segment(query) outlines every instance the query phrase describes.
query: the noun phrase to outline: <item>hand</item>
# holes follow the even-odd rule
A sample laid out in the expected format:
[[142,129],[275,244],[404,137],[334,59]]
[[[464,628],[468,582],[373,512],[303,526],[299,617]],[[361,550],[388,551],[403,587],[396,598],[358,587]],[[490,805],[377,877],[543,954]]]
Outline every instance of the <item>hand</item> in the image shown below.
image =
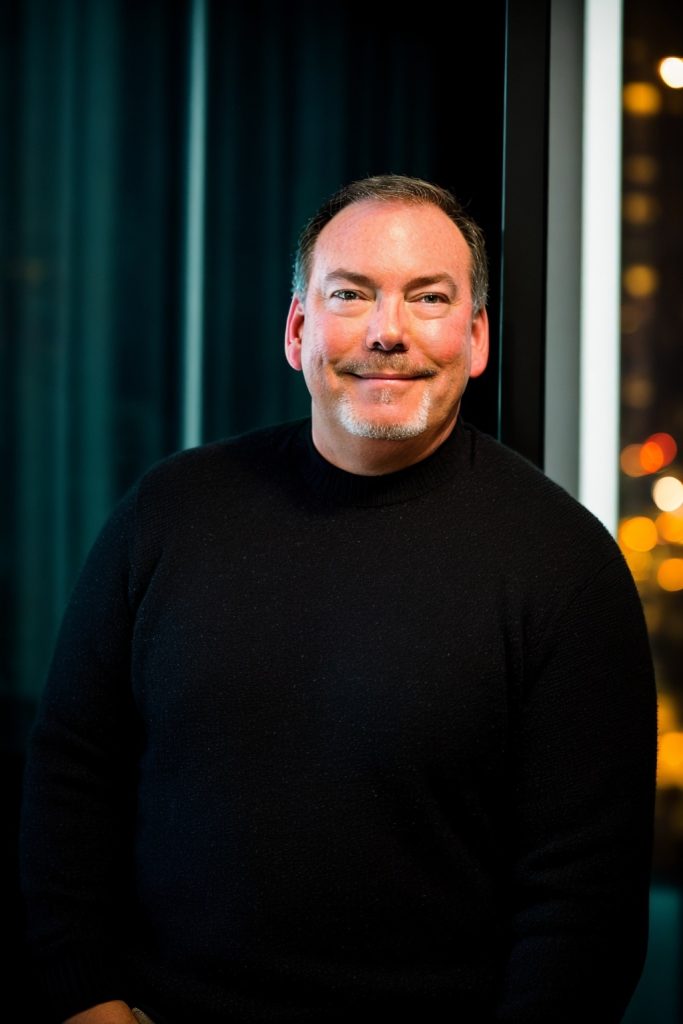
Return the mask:
[[63,1024],[138,1024],[136,1017],[126,1003],[116,1000],[96,1005],[67,1019]]

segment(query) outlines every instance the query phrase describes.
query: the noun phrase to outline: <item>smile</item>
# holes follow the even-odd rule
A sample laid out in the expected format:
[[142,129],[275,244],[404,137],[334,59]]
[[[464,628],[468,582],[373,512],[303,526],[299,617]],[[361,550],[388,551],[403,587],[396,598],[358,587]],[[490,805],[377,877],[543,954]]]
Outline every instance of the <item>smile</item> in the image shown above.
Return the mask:
[[397,374],[371,374],[352,374],[359,379],[372,381],[377,380],[385,382],[388,381],[410,381],[419,379],[423,379],[425,375],[411,375],[409,376]]
[[400,382],[407,382],[432,378],[437,375],[435,370],[427,369],[417,370],[410,373],[391,371],[379,371],[375,370],[367,371],[355,371],[350,369],[343,372],[347,375],[362,381],[378,381],[383,383]]

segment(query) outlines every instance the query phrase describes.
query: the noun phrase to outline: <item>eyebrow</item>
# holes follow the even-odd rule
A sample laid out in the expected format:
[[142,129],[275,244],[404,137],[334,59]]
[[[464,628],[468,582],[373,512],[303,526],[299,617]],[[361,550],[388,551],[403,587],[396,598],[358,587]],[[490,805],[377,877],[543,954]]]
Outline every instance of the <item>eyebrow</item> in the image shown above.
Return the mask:
[[[366,275],[342,268],[337,268],[325,275],[324,282],[325,286],[337,280],[344,280],[365,287],[374,289],[377,285],[374,280]],[[424,287],[444,283],[450,286],[454,294],[458,294],[458,286],[450,274],[444,272],[440,273],[424,275],[410,279],[406,284],[406,290]]]

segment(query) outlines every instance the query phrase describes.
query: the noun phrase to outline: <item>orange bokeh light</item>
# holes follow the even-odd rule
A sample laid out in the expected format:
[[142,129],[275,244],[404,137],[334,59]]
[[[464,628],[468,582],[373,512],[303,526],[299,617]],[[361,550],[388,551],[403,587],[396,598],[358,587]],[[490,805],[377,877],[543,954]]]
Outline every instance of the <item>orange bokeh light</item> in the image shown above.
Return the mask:
[[624,520],[619,526],[619,541],[622,547],[633,551],[644,552],[652,550],[658,542],[658,533],[654,522],[647,517],[639,516]]
[[673,461],[677,453],[677,443],[669,433],[659,432],[649,436],[643,444],[636,443],[625,446],[620,455],[620,463],[622,471],[627,475],[633,477],[638,477],[648,474],[654,474]]
[[665,458],[663,450],[656,441],[648,440],[641,446],[639,454],[639,460],[646,473],[656,473],[665,463]]
[[657,774],[658,785],[683,787],[683,733],[679,731],[670,731],[661,735],[659,743]]
[[683,515],[675,512],[663,512],[658,515],[656,519],[657,528],[661,538],[666,542],[679,544],[683,544]]
[[683,559],[679,558],[671,558],[663,561],[659,567],[657,574],[657,582],[662,589],[671,592],[683,590]]
[[662,465],[668,465],[675,457],[677,453],[677,445],[675,440],[670,434],[663,432],[658,432],[647,438],[645,444],[656,444],[660,449],[664,460]]

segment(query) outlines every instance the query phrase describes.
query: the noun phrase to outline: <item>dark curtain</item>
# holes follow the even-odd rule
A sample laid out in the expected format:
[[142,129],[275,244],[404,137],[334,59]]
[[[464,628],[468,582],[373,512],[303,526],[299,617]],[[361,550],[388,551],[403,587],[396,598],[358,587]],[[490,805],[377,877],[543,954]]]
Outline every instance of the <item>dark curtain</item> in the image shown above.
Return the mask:
[[[200,0],[14,0],[2,9],[0,207],[2,219],[2,322],[0,350],[5,478],[2,560],[3,603],[1,684],[3,696],[32,700],[40,691],[54,634],[83,556],[115,501],[151,462],[189,442],[183,428],[183,403],[187,401],[185,321],[192,288],[200,305],[200,423],[192,442],[226,435],[308,412],[303,380],[286,366],[281,352],[292,254],[300,225],[326,195],[350,178],[387,171],[422,175],[454,188],[486,229],[491,249],[494,330],[501,207],[504,17],[502,2],[473,10],[438,4],[404,18],[390,5],[255,2],[241,5]],[[189,146],[202,148],[201,203],[196,233],[201,249],[201,276],[187,274],[191,179]],[[495,433],[496,353],[485,384],[474,382],[467,414]],[[192,135],[190,92],[194,80],[205,83],[199,144]],[[199,24],[203,42],[199,60],[192,44]]]

